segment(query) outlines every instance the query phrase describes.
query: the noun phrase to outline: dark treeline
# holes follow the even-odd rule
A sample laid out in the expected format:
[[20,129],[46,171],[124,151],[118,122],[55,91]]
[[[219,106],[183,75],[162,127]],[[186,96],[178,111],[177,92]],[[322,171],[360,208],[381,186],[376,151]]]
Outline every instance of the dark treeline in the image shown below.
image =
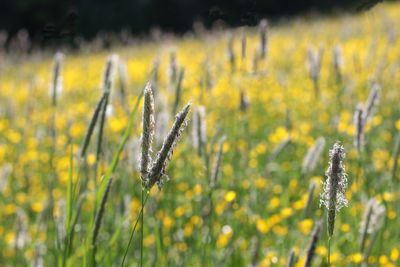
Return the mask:
[[9,37],[15,35],[22,28],[26,29],[30,38],[34,40],[59,39],[75,36],[81,36],[86,39],[91,39],[101,32],[119,32],[124,29],[133,34],[146,34],[154,27],[158,27],[164,31],[182,33],[192,29],[194,21],[201,21],[208,28],[216,24],[220,24],[232,26],[245,25],[255,25],[263,17],[275,18],[280,16],[293,15],[312,10],[327,12],[340,9],[352,12],[369,8],[381,0],[304,0],[300,1],[292,0],[222,0],[216,1],[204,0],[82,0],[0,0],[0,30],[7,31]]

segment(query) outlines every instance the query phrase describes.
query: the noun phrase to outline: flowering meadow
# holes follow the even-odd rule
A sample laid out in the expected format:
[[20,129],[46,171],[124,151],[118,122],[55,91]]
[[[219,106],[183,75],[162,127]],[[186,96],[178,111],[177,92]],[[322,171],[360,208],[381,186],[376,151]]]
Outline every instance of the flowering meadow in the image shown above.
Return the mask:
[[400,4],[385,2],[364,13],[323,17],[312,15],[272,22],[262,20],[257,27],[205,30],[200,27],[192,33],[178,38],[163,34],[156,40],[132,40],[127,44],[113,44],[107,49],[94,49],[95,43],[84,43],[79,50],[51,49],[24,54],[0,49],[0,266],[374,266],[391,267],[400,266],[400,172],[399,168],[400,124]]

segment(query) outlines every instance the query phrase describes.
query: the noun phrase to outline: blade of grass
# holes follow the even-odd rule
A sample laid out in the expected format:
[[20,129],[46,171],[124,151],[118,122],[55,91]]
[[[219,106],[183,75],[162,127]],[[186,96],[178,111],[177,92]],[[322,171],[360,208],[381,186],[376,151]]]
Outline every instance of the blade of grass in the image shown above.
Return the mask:
[[67,234],[66,235],[64,239],[64,250],[62,262],[62,266],[65,266],[67,258],[69,246],[69,240],[70,224],[72,213],[72,185],[73,165],[73,158],[72,145],[70,148],[70,158],[68,176],[67,186],[66,207],[66,214],[65,229]]
[[70,157],[69,168],[67,185],[66,208],[66,222],[65,228],[67,233],[69,232],[70,228],[70,224],[72,213],[72,200],[73,202],[72,195],[72,186],[73,166],[73,156],[72,147],[71,145],[70,153]]
[[107,97],[108,94],[104,92],[100,99],[97,103],[93,114],[91,119],[87,130],[85,135],[81,150],[81,154],[80,154],[82,158],[86,155],[86,151],[89,145],[91,137],[97,121],[98,117],[98,116],[103,105],[103,103],[108,96]]
[[[131,232],[129,241],[127,247],[126,247],[122,262],[120,266],[124,266],[124,264],[126,257],[128,251],[131,243],[132,241],[133,236],[137,226],[137,224],[139,220],[142,216],[144,207],[147,201],[150,194],[151,193],[147,192],[142,207],[134,225],[134,226]],[[142,225],[141,227],[143,227]]]
[[119,146],[118,149],[114,155],[112,162],[99,186],[98,190],[96,194],[96,209],[100,201],[101,197],[105,189],[107,183],[111,176],[111,175],[115,170],[119,160],[119,157],[130,135],[134,120],[139,107],[140,101],[143,96],[144,89],[143,88],[140,94],[137,99],[136,103],[132,112],[128,123],[127,128],[126,128]]

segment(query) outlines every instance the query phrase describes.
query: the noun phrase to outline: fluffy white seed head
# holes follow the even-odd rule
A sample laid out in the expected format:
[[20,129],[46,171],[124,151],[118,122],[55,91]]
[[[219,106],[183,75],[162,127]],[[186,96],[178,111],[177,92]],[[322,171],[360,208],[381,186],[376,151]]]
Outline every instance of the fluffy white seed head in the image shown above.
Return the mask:
[[345,196],[345,191],[347,187],[347,176],[345,172],[345,168],[343,164],[343,160],[345,157],[343,146],[342,147],[337,141],[329,152],[331,160],[330,160],[328,169],[326,172],[327,180],[323,184],[323,192],[321,195],[320,205],[324,205],[328,210],[332,207],[332,203],[337,213],[341,208],[342,208],[348,205],[348,201]]

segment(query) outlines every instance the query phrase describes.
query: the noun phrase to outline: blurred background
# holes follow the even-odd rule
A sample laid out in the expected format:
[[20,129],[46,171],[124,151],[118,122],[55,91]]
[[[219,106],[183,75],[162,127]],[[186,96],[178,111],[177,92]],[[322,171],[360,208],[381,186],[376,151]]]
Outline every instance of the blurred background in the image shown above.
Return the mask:
[[181,34],[192,30],[194,25],[200,31],[202,27],[207,28],[245,25],[254,26],[265,16],[274,21],[290,16],[307,13],[319,13],[356,12],[367,9],[374,5],[382,0],[306,0],[302,1],[286,0],[191,0],[121,0],[117,1],[99,0],[65,0],[61,1],[47,0],[0,0],[0,30],[2,34],[0,41],[7,46],[16,38],[29,38],[35,44],[42,46],[58,44],[70,44],[77,47],[76,40],[92,40],[100,35],[106,35],[110,33],[117,33],[122,40],[128,35],[133,34],[143,36],[157,36],[158,31]]

